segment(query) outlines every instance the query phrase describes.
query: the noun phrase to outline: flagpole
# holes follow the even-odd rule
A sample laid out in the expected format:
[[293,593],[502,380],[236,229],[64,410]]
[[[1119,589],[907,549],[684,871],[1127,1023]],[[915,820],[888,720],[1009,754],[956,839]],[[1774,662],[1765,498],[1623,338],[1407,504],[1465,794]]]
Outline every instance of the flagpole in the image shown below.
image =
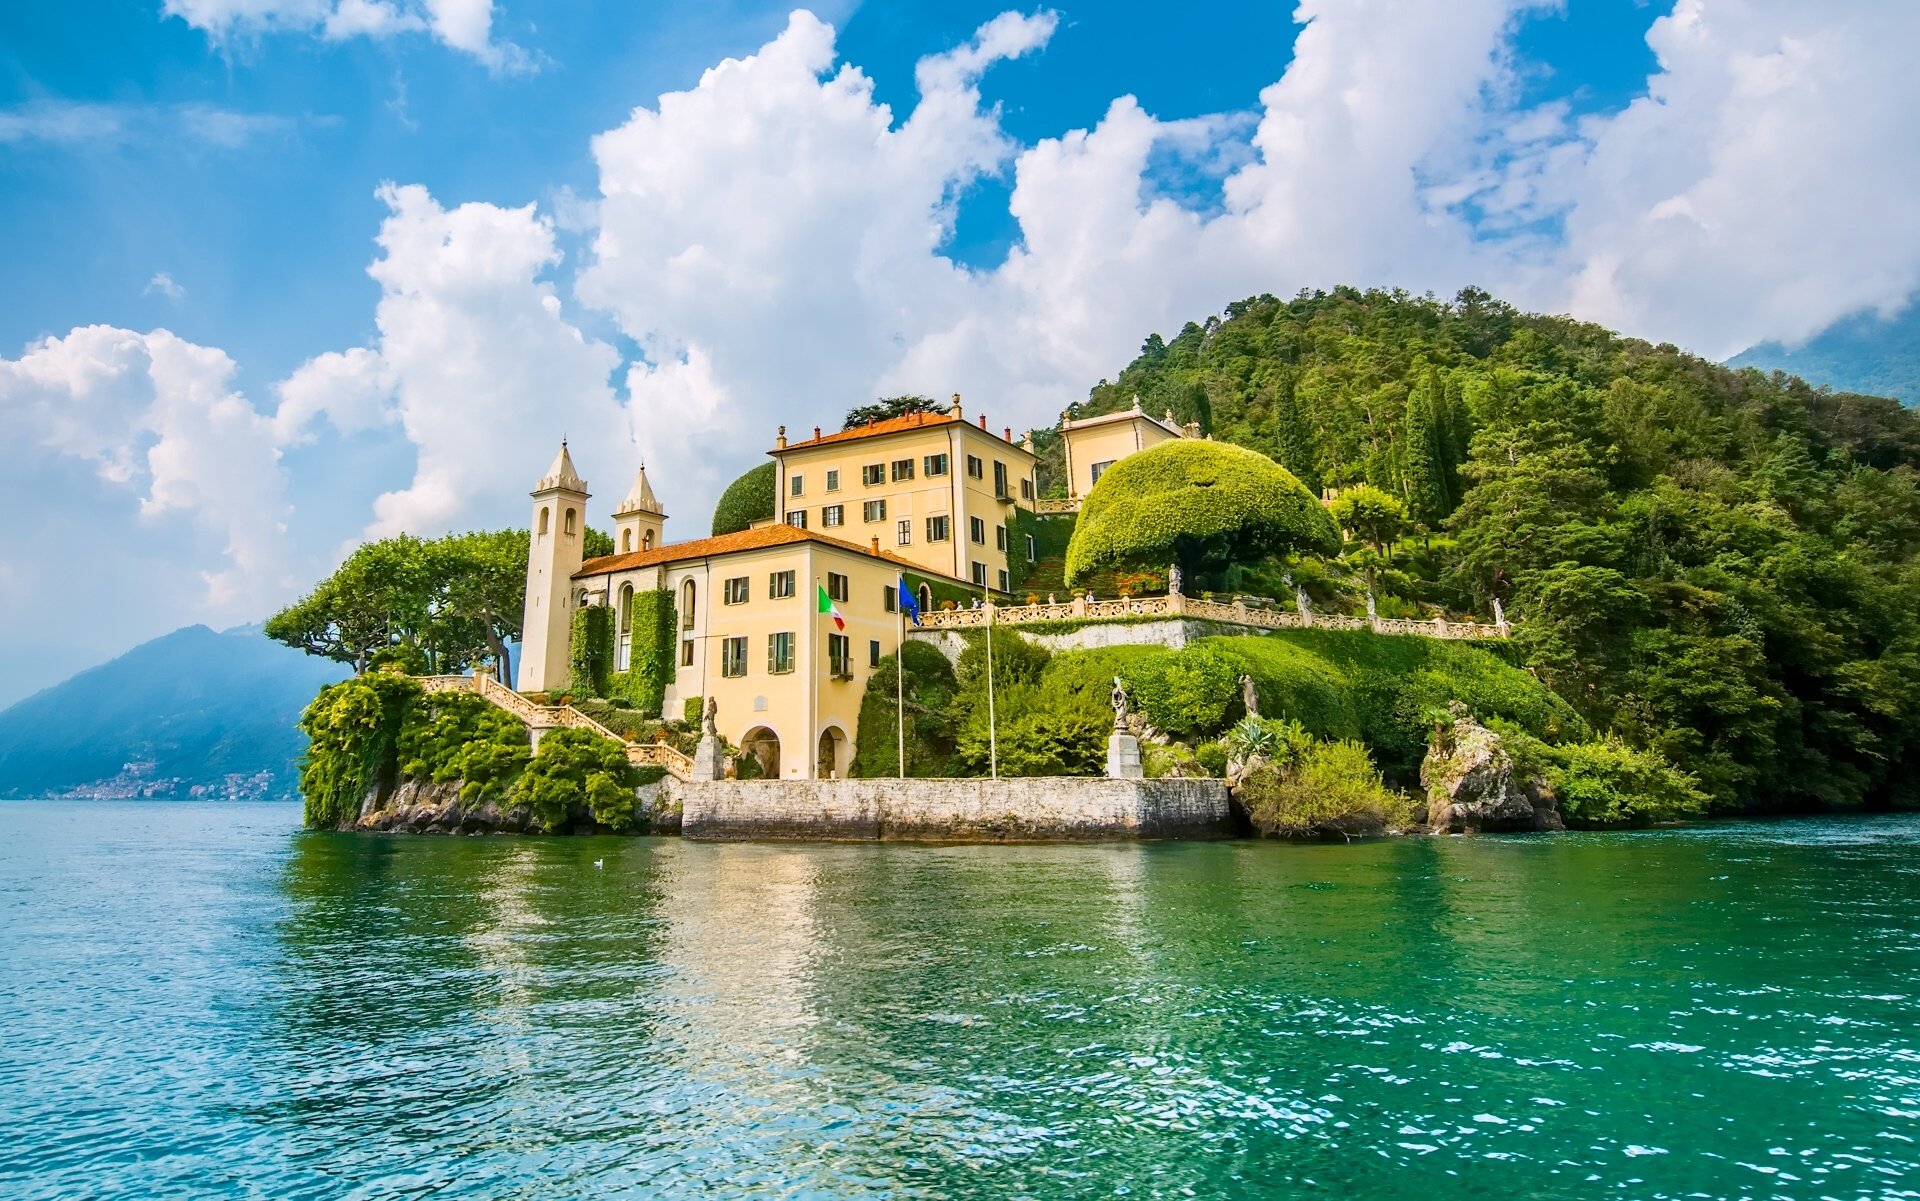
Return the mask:
[[818,710],[819,640],[819,598],[824,590],[820,578],[816,576],[815,615],[810,621],[809,640],[812,644],[809,648],[810,668],[809,676],[810,692],[809,732],[805,748],[810,764],[809,778],[818,779],[818,731],[819,717]]
[[987,691],[989,707],[990,771],[993,779],[997,779],[997,722],[995,710],[993,660],[992,652],[993,610],[989,602],[987,609],[986,641],[987,645]]
[[904,779],[905,760],[904,743],[904,668],[905,607],[901,597],[896,596],[896,607],[899,624],[899,633],[896,645],[897,752],[898,777]]

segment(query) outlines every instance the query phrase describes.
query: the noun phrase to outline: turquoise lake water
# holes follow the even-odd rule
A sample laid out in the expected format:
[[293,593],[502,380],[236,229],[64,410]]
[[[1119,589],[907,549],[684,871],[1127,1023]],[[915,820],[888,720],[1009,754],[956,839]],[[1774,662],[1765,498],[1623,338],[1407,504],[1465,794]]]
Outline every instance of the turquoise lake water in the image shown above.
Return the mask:
[[0,1197],[373,1198],[1221,1196],[1450,1197],[1914,1197],[1920,1174],[1920,818],[1738,824],[1632,834],[1429,840],[1307,847],[1255,843],[1044,847],[702,845],[671,840],[390,837],[299,833],[296,806],[7,802],[0,817]]

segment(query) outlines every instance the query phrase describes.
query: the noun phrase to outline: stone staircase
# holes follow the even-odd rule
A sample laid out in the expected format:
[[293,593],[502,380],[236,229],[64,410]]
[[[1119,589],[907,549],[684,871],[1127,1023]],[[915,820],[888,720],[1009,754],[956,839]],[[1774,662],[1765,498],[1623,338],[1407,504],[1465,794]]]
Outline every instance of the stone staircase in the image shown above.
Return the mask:
[[693,760],[666,743],[641,743],[628,741],[597,721],[569,705],[540,705],[498,682],[489,669],[481,668],[472,675],[449,675],[414,677],[426,693],[471,692],[519,719],[527,726],[535,747],[545,731],[560,728],[589,730],[621,745],[630,764],[637,766],[658,766],[682,781],[693,778]]

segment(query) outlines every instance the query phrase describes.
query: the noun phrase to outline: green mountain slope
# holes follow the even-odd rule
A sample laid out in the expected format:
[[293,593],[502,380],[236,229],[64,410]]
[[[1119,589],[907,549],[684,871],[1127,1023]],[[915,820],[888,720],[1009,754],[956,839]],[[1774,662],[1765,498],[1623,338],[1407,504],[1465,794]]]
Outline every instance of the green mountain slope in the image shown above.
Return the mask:
[[194,625],[153,640],[0,711],[0,796],[292,797],[295,793],[295,762],[304,745],[295,721],[321,684],[343,677],[347,669],[268,641],[253,626],[222,633]]
[[[1106,413],[1133,403],[1270,455],[1316,489],[1370,483],[1406,501],[1415,531],[1377,571],[1382,605],[1418,602],[1486,614],[1497,597],[1517,620],[1515,653],[1593,726],[1691,770],[1723,810],[1920,805],[1920,412],[1883,397],[1823,391],[1797,378],[1723,366],[1567,318],[1526,314],[1471,288],[1453,300],[1347,289],[1241,301],[1167,339],[1155,334],[1117,378],[1096,384],[1075,415]],[[1295,564],[1311,588],[1316,567]]]
[[1819,386],[1845,391],[1890,396],[1910,405],[1920,405],[1920,303],[1913,304],[1889,321],[1868,313],[1840,321],[1797,349],[1770,342],[1756,345],[1730,360],[1729,366],[1786,371]]

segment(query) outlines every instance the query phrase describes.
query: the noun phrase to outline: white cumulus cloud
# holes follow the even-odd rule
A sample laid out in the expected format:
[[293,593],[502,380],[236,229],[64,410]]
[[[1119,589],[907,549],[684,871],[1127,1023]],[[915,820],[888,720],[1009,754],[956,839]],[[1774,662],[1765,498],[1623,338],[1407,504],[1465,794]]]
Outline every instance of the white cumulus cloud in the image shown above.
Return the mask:
[[425,31],[449,47],[467,53],[495,71],[530,70],[533,60],[520,46],[493,38],[493,0],[165,0],[163,11],[207,33],[215,42],[276,31],[316,33],[335,42],[356,37],[381,38]]

